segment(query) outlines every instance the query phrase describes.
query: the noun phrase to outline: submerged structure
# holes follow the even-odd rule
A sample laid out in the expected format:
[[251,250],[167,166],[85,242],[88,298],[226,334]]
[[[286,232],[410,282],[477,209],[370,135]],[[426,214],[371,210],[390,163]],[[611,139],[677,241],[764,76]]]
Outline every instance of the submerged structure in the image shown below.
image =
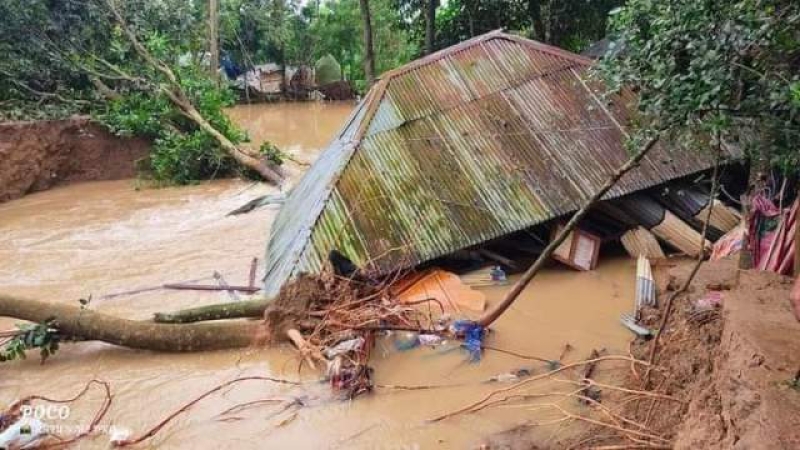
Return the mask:
[[[357,264],[383,271],[412,266],[561,216],[579,208],[629,156],[625,148],[629,116],[635,97],[625,93],[608,98],[585,75],[593,60],[553,47],[500,32],[492,32],[430,55],[385,74],[361,102],[338,135],[292,191],[274,223],[268,244],[265,288],[267,295],[274,295],[284,282],[301,272],[319,272],[333,248],[345,254]],[[710,167],[710,161],[696,153],[658,146],[606,196],[606,200],[639,191]]]

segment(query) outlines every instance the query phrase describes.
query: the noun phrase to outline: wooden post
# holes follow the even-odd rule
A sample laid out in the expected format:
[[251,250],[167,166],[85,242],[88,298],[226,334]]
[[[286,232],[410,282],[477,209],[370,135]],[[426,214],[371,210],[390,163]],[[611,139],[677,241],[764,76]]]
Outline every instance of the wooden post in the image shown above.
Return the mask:
[[749,270],[753,268],[753,253],[749,246],[750,237],[749,233],[750,223],[751,201],[751,197],[749,193],[747,193],[741,196],[742,213],[743,217],[742,218],[744,230],[742,236],[742,248],[740,252],[739,265],[739,270]]
[[375,82],[375,64],[373,38],[373,34],[370,9],[369,0],[359,0],[364,30],[364,68],[367,85],[369,87]]
[[436,27],[435,24],[436,10],[438,6],[438,0],[428,0],[425,6],[425,46],[424,51],[425,55],[433,53],[435,44]]

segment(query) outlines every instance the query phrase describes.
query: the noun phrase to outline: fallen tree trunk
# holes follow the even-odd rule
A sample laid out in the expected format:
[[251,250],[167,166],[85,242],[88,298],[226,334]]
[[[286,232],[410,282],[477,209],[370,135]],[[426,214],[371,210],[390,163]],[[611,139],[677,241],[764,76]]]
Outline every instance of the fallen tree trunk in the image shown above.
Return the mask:
[[271,299],[260,299],[254,300],[217,304],[182,310],[171,313],[154,313],[154,321],[158,323],[173,323],[182,324],[195,322],[221,320],[226,319],[263,317],[265,310]]
[[162,74],[166,79],[168,83],[159,83],[158,87],[181,112],[184,116],[193,122],[201,129],[211,135],[228,154],[235,159],[238,163],[255,171],[266,180],[281,186],[284,178],[277,172],[255,157],[247,153],[237,146],[210,124],[196,108],[184,91],[177,77],[170,67],[157,59],[141,44],[136,35],[130,28],[115,5],[114,0],[106,0],[106,4],[123,33],[137,54],[151,67]]
[[62,335],[88,340],[97,340],[116,345],[137,349],[167,352],[185,352],[250,347],[259,328],[262,324],[258,322],[242,322],[190,324],[167,324],[124,319],[70,305],[49,303],[36,300],[19,298],[0,294],[0,317],[9,317],[42,324],[52,318],[56,320],[55,327]]

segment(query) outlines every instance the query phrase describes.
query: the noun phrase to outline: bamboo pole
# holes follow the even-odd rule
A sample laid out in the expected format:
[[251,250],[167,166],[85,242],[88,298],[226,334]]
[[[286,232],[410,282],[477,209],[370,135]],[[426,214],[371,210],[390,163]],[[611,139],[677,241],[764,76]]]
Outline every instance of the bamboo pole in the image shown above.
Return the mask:
[[658,135],[647,141],[643,147],[612,175],[600,189],[575,213],[571,219],[557,235],[547,246],[539,257],[507,294],[500,303],[485,313],[478,321],[481,326],[487,327],[503,314],[515,301],[523,290],[544,266],[554,252],[587,214],[592,206],[602,199],[605,194],[627,173],[639,164],[660,139]]

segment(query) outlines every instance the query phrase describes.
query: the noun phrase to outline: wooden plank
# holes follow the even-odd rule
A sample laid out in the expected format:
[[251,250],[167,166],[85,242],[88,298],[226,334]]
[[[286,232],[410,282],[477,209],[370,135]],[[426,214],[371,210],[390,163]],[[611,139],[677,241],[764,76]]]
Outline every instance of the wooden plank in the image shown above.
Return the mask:
[[518,270],[518,265],[514,261],[501,255],[491,251],[487,249],[479,249],[478,253],[485,257],[494,261],[498,263],[506,266],[511,269]]

